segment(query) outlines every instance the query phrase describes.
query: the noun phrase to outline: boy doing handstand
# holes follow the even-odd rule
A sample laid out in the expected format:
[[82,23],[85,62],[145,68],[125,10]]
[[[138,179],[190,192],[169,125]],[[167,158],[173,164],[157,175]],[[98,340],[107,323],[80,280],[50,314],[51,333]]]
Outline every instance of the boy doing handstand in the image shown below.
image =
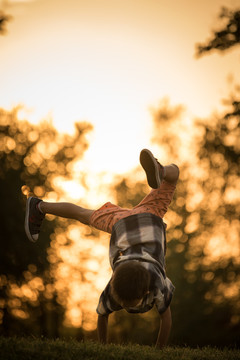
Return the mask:
[[174,289],[173,285],[166,275],[165,268],[166,238],[165,230],[166,226],[162,220],[172,199],[179,175],[179,168],[173,164],[166,166],[161,165],[149,150],[145,149],[140,152],[140,162],[146,173],[148,183],[152,190],[139,204],[132,209],[125,209],[108,202],[97,210],[86,209],[70,203],[49,203],[33,197],[28,198],[26,207],[25,228],[28,238],[34,242],[38,240],[41,225],[45,215],[48,214],[77,220],[84,224],[89,225],[111,234],[109,253],[110,264],[113,271],[111,279],[102,293],[97,307],[99,340],[103,343],[107,342],[108,317],[112,312],[124,309],[130,313],[143,313],[148,311],[155,305],[160,315],[160,326],[156,346],[161,348],[167,344],[171,328],[171,316],[170,305]]

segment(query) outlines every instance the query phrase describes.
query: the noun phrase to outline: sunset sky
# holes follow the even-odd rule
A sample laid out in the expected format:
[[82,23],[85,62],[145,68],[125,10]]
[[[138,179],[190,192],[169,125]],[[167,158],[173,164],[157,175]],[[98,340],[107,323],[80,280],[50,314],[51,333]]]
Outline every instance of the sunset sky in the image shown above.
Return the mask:
[[13,1],[0,1],[0,8],[7,14],[12,15],[12,19],[7,26],[7,33],[0,37],[0,77],[1,81],[0,94],[0,106],[8,110],[18,104],[23,104],[26,110],[18,115],[35,123],[44,118],[52,119],[55,126],[61,131],[72,133],[74,121],[88,121],[94,125],[90,147],[86,155],[86,162],[97,171],[110,169],[114,172],[125,172],[135,165],[140,149],[149,145],[151,137],[151,115],[148,107],[156,106],[163,97],[169,97],[171,105],[184,104],[186,107],[186,118],[203,117],[210,115],[213,110],[220,110],[222,98],[227,97],[233,86],[230,79],[234,78],[234,83],[239,83],[240,79],[239,64],[240,58],[234,49],[223,55],[215,53],[196,60],[195,55],[195,45],[208,39],[212,29],[218,27],[217,17],[223,5],[235,10],[239,2],[234,0],[204,0],[200,1],[186,0],[70,0],[66,1],[52,0],[39,0]]

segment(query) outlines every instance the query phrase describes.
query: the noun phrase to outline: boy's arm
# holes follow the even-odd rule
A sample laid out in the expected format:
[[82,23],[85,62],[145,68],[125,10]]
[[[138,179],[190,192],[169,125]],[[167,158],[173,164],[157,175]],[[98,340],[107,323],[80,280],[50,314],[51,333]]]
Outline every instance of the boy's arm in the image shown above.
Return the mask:
[[98,315],[97,329],[98,331],[98,338],[101,343],[105,344],[107,343],[107,339],[108,321],[108,316],[110,315]]
[[172,324],[172,320],[170,306],[169,306],[166,311],[162,314],[161,313],[160,326],[158,336],[156,344],[156,347],[161,348],[162,348],[165,346],[166,346],[170,333]]

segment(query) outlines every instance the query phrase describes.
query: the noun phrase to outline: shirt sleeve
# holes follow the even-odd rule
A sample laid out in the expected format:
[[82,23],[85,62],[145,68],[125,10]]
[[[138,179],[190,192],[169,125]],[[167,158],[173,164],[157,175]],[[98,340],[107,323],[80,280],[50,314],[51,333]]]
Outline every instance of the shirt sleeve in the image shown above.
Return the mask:
[[120,305],[115,302],[110,293],[110,280],[108,284],[100,296],[98,305],[96,311],[98,315],[108,315],[115,311],[121,310],[122,308]]
[[160,315],[166,311],[170,304],[172,299],[174,290],[175,288],[170,279],[166,278],[165,281],[165,285],[161,292],[160,288],[157,288],[155,298],[155,304]]

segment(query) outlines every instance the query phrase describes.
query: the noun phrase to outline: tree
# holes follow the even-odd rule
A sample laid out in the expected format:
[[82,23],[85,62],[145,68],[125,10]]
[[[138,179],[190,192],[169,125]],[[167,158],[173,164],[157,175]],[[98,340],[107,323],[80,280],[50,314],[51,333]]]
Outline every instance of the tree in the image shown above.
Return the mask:
[[6,30],[6,23],[10,20],[10,16],[9,16],[5,14],[0,12],[0,35],[3,34],[5,34]]
[[227,21],[227,24],[222,29],[217,31],[213,31],[213,35],[211,39],[205,44],[197,44],[197,57],[205,54],[208,52],[215,50],[221,51],[225,51],[231,48],[231,47],[239,45],[240,41],[240,10],[231,11],[223,6],[219,15],[219,19]]
[[[239,87],[237,86],[233,95],[225,104],[230,108],[224,115],[204,124],[198,124],[203,130],[203,136],[199,146],[199,157],[208,173],[208,178],[203,181],[203,190],[210,195],[202,203],[200,215],[205,228],[210,234],[210,241],[203,268],[205,272],[205,279],[212,282],[212,287],[204,296],[214,304],[213,313],[218,309],[223,310],[213,318],[217,325],[225,328],[226,336],[239,346],[239,340],[236,334],[240,331],[239,302],[239,295],[240,283],[238,275],[240,270],[239,257],[239,241],[240,228],[239,213],[240,209],[239,202],[240,189],[239,184],[240,149],[239,144],[240,130],[240,104]],[[198,56],[206,54],[213,50],[225,51],[240,44],[240,10],[233,11],[223,8],[219,18],[228,20],[224,29],[214,33],[213,39],[209,41],[207,45],[198,45]],[[209,263],[209,252],[215,253],[215,260]]]
[[[238,87],[236,87],[234,94],[226,103],[230,110],[220,116],[212,116],[205,121],[197,121],[197,126],[200,136],[196,139],[198,176],[194,179],[192,184],[186,188],[186,207],[179,213],[185,213],[181,229],[187,237],[185,253],[184,278],[193,284],[193,290],[188,307],[192,315],[193,310],[191,302],[195,299],[197,304],[196,311],[200,311],[202,315],[200,320],[195,318],[199,333],[198,345],[207,341],[220,345],[239,344],[238,334],[240,329],[239,306],[239,294],[240,284],[238,276],[240,268],[238,259],[239,255],[239,235],[240,231],[239,212],[239,180],[240,150],[239,143],[240,105]],[[226,27],[219,31],[215,31],[212,39],[205,45],[198,45],[197,56],[206,54],[213,50],[225,51],[240,43],[240,10],[230,11],[223,8],[219,18],[228,20]],[[204,327],[204,322],[208,324],[208,331]],[[189,326],[188,331],[193,333],[192,326]],[[180,309],[185,309],[183,302]],[[215,341],[211,334],[215,334]]]
[[19,121],[17,117],[19,108],[16,108],[9,112],[0,109],[0,185],[1,207],[0,211],[1,221],[0,236],[1,242],[0,265],[0,302],[1,306],[0,315],[1,322],[0,327],[0,332],[5,335],[16,334],[21,328],[21,333],[29,333],[57,335],[60,319],[56,322],[56,317],[62,313],[61,308],[57,302],[57,295],[54,285],[54,280],[51,274],[48,250],[51,234],[53,230],[53,221],[46,222],[45,230],[42,235],[40,244],[33,244],[27,240],[24,231],[24,211],[26,195],[45,196],[53,195],[57,199],[60,194],[60,189],[55,189],[54,180],[58,176],[65,178],[71,178],[71,166],[76,158],[81,158],[88,145],[85,135],[91,128],[90,124],[82,123],[76,123],[74,136],[58,133],[55,128],[47,122],[43,122],[39,125],[32,125],[26,121]]

